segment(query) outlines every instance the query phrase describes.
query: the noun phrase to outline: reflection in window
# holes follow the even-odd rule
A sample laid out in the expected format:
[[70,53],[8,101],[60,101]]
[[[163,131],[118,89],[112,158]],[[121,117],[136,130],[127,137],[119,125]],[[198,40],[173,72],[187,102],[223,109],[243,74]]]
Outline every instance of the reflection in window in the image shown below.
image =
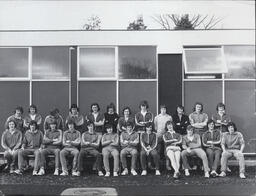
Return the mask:
[[68,79],[69,77],[69,48],[67,47],[33,47],[33,52],[32,59],[33,57],[32,70],[32,78],[35,79]]
[[80,77],[115,77],[115,49],[113,48],[80,48],[79,64],[80,68]]
[[227,63],[228,68],[228,72],[225,76],[226,78],[245,79],[255,79],[256,77],[255,72],[256,74],[255,61],[255,46],[224,46],[224,50],[225,56]]
[[223,73],[227,72],[227,68],[224,60],[223,55],[221,48],[204,48],[202,49],[186,49],[184,50],[185,60],[185,73],[191,74],[212,73]]
[[0,77],[28,77],[28,48],[0,48]]
[[156,77],[156,47],[148,46],[126,46],[122,47],[119,47],[119,78],[124,79],[155,79]]

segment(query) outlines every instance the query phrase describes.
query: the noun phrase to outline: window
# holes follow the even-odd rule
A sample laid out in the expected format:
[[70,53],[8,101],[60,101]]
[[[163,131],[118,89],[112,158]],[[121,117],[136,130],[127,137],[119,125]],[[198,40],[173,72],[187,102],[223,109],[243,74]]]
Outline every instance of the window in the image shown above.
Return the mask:
[[98,77],[107,78],[114,78],[115,76],[115,48],[80,48],[79,51],[79,77],[92,78],[100,78]]
[[0,77],[7,78],[28,78],[29,74],[28,73],[29,62],[28,59],[29,49],[27,48],[0,48]]
[[224,46],[224,50],[225,56],[227,63],[228,69],[228,73],[225,74],[225,77],[231,79],[255,79],[256,77],[255,72],[256,74],[255,61],[255,46],[250,45],[252,46]]
[[32,74],[32,78],[35,79],[68,79],[69,77],[69,47],[33,47],[33,53]]
[[203,75],[211,74],[226,73],[227,71],[227,67],[225,62],[222,48],[187,48],[185,49],[184,50],[184,57],[185,73],[188,74],[205,74]]
[[122,46],[120,47],[119,48],[119,78],[122,79],[156,79],[156,47],[152,46]]

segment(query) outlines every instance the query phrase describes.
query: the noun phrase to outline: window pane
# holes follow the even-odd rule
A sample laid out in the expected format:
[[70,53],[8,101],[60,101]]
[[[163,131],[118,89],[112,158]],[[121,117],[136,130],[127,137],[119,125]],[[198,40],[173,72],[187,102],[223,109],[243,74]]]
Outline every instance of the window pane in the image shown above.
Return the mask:
[[224,60],[222,52],[220,48],[216,48],[214,49],[186,49],[184,50],[185,60],[185,72],[188,73],[192,74],[209,73],[223,73],[227,72],[227,68],[225,63]]
[[115,49],[113,48],[80,48],[79,60],[80,72],[80,77],[115,77]]
[[28,77],[28,48],[0,48],[0,77]]
[[33,57],[32,71],[32,75],[33,79],[68,79],[69,77],[69,47],[33,47],[32,57]]
[[132,111],[132,115],[135,115],[139,110],[139,105],[142,100],[147,100],[149,105],[149,109],[155,116],[157,111],[156,112],[157,102],[156,100],[157,92],[156,90],[157,82],[151,81],[146,82],[146,81],[141,82],[135,81],[137,82],[131,81],[121,81],[123,82],[119,82],[119,108],[120,114],[122,113],[122,109],[126,106],[130,107]]
[[155,79],[156,77],[156,47],[148,46],[126,46],[122,47],[119,47],[119,78],[124,79]]
[[225,76],[226,78],[245,79],[255,79],[256,77],[255,72],[256,74],[255,61],[255,46],[224,46],[224,50],[225,56],[227,63],[228,68],[228,72]]

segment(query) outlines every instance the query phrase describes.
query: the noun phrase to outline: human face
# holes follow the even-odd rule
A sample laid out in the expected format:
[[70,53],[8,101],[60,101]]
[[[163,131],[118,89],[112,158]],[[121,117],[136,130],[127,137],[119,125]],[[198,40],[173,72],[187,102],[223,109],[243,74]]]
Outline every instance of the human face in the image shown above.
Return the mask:
[[108,111],[109,114],[113,114],[114,113],[114,109],[113,108],[109,108]]
[[93,124],[90,124],[87,126],[89,133],[93,133],[94,128]]
[[56,130],[56,125],[57,124],[53,123],[51,124],[50,125],[50,129],[52,130]]
[[126,129],[128,132],[131,132],[133,128],[132,126],[127,126]]
[[74,124],[72,123],[70,124],[68,124],[68,126],[69,130],[73,130],[74,128]]
[[98,108],[97,105],[93,105],[92,108],[93,113],[94,112],[98,112]]
[[225,114],[225,110],[224,107],[218,107],[218,114],[222,116],[223,115]]
[[9,129],[12,130],[15,128],[15,123],[11,121],[11,122],[8,123]]
[[148,126],[150,127],[146,127],[146,131],[147,133],[151,133],[152,131],[152,126]]
[[146,111],[147,109],[145,105],[141,105],[141,107],[140,105],[141,111]]
[[192,129],[188,129],[187,132],[188,136],[192,136],[193,134],[193,130]]
[[72,108],[71,110],[71,114],[74,115],[76,115],[78,113],[77,108]]
[[107,128],[107,133],[112,133],[113,132],[113,128],[112,127],[108,127],[110,128]]
[[213,130],[214,128],[214,122],[212,122],[209,124],[208,125],[209,130]]
[[195,111],[198,113],[200,113],[202,109],[202,106],[199,104],[197,104],[195,108]]
[[177,109],[177,113],[180,115],[183,114],[183,109],[182,109],[178,107]]
[[168,131],[172,131],[173,130],[173,126],[170,122],[167,126]]
[[165,109],[164,107],[160,109],[161,113],[162,114],[166,114],[166,107]]
[[229,125],[228,130],[230,134],[234,133],[234,131],[235,131],[233,126],[230,126]]
[[35,114],[36,110],[34,109],[36,108],[30,107],[30,114],[33,114],[31,115]]
[[124,111],[124,115],[127,116],[129,116],[130,112],[129,113],[129,109],[125,109]]
[[36,130],[36,126],[37,125],[33,124],[31,125],[30,126],[30,130],[34,132]]
[[22,114],[20,110],[16,110],[15,113],[16,118],[17,117],[21,117]]

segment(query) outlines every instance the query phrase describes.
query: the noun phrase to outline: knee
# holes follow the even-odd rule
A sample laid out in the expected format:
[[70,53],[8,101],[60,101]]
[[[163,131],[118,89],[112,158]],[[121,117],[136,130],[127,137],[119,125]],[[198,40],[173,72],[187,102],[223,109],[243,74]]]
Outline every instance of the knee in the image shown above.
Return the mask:
[[125,152],[127,151],[122,150],[120,153],[121,158],[122,157],[125,157],[127,153]]
[[60,153],[60,149],[56,149],[54,152],[55,155],[59,155]]

